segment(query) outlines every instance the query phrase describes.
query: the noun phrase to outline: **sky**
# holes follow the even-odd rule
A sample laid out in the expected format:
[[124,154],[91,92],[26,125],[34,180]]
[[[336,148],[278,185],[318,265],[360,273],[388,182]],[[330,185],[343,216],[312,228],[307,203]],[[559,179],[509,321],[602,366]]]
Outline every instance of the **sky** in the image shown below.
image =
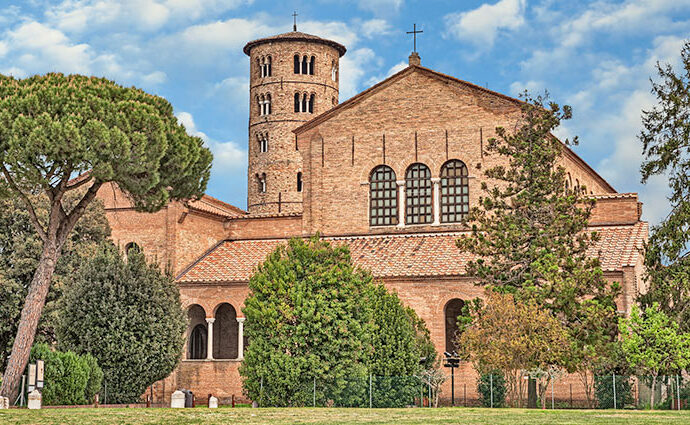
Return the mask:
[[580,137],[574,150],[620,192],[639,192],[646,220],[657,224],[669,211],[667,180],[662,176],[652,178],[645,186],[640,183],[641,144],[637,138],[641,128],[641,112],[656,104],[650,90],[656,62],[669,63],[679,69],[681,45],[690,35],[690,0],[581,1],[537,0],[460,1],[362,0],[263,1],[259,0],[0,0],[0,73],[20,78],[54,71],[102,76],[167,98],[189,133],[201,136],[215,155],[208,194],[245,209],[246,186],[249,61],[241,49],[250,40],[292,30],[292,11],[298,11],[298,30],[338,41],[348,48],[340,66],[340,102],[404,68],[413,43],[407,32],[415,22],[422,31],[416,44],[424,66],[514,97],[526,89],[533,93],[548,91],[553,101],[573,107],[574,118],[557,129],[558,137]]

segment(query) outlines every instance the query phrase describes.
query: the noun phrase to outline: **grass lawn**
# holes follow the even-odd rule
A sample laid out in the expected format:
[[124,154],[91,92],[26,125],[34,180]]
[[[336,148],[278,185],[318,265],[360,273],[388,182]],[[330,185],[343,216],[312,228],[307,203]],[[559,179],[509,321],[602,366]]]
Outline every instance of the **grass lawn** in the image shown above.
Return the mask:
[[43,425],[64,424],[77,425],[142,424],[394,424],[585,424],[690,424],[690,411],[653,411],[593,410],[544,410],[456,408],[424,409],[419,408],[393,409],[275,408],[253,409],[248,408],[196,409],[105,409],[86,409],[46,409],[38,411],[20,410],[0,410],[0,424],[30,424]]

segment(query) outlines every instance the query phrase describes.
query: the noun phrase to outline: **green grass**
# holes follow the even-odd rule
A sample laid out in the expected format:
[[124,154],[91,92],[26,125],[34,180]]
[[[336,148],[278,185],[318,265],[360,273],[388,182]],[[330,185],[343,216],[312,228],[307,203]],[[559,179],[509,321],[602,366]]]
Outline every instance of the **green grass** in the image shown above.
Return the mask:
[[247,408],[225,409],[104,409],[46,409],[38,411],[31,411],[24,409],[0,410],[0,424],[45,425],[64,424],[77,425],[142,424],[368,424],[546,424],[686,424],[690,423],[690,411],[635,411],[613,410],[544,410],[457,408],[423,409],[419,408],[401,409],[389,409],[275,408],[253,409]]

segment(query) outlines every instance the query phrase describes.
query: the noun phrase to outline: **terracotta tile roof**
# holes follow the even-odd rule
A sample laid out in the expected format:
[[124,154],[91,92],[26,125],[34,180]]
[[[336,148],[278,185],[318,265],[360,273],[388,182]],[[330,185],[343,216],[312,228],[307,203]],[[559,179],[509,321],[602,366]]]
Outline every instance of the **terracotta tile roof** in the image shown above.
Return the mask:
[[343,56],[346,52],[346,48],[341,44],[334,41],[322,38],[314,35],[296,31],[293,31],[251,41],[244,46],[243,51],[246,55],[249,55],[252,48],[258,45],[271,42],[276,42],[309,41],[324,44],[333,47],[339,52],[339,56]]
[[592,198],[597,199],[618,199],[635,198],[639,197],[637,193],[605,193],[603,194],[598,194],[590,195]]
[[204,194],[200,199],[187,202],[187,206],[192,209],[221,216],[230,218],[235,217],[247,215],[247,212],[239,208],[219,200],[208,195]]
[[231,219],[255,219],[266,218],[289,217],[298,217],[302,216],[302,212],[287,212],[283,213],[247,213],[244,215],[239,215],[229,218]]
[[[329,237],[323,238],[335,244],[347,244],[350,248],[353,261],[358,265],[371,271],[377,277],[384,278],[391,277],[456,276],[465,274],[465,266],[472,256],[457,249],[455,242],[462,232],[452,233],[389,235],[375,235],[344,237]],[[224,241],[213,248],[178,276],[177,280],[182,283],[205,282],[247,282],[256,267],[278,246],[286,243],[286,239],[270,239],[268,240],[246,240]],[[590,249],[590,255],[600,257],[603,270],[608,271],[620,270],[626,266],[634,266],[641,246],[648,231],[647,223],[639,222],[633,225],[594,227],[590,229],[599,232],[600,239],[595,246]]]

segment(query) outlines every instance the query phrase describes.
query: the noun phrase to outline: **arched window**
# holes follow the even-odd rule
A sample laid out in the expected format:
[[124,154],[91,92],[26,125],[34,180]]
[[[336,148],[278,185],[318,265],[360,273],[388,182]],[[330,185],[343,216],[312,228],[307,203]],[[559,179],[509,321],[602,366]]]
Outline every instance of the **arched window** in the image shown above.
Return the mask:
[[574,190],[575,194],[579,194],[581,193],[581,189],[580,184],[578,179],[575,179],[575,185]]
[[300,95],[299,93],[295,93],[294,96],[294,112],[300,112],[300,103],[301,103],[300,99]]
[[337,105],[337,101],[335,97],[332,97],[332,105],[335,106]]
[[469,199],[468,172],[467,168],[463,162],[458,160],[450,160],[443,165],[441,169],[441,191],[440,202],[441,212],[440,216],[443,223],[450,223],[459,222],[466,217],[469,211]]
[[125,253],[126,255],[130,255],[132,253],[137,253],[141,252],[141,249],[139,245],[134,242],[130,242],[125,245]]
[[266,174],[264,173],[259,174],[261,175],[257,174],[256,177],[257,177],[258,189],[259,193],[265,193],[266,191]]
[[272,74],[272,57],[270,56],[267,57],[267,62],[266,66],[267,66],[266,72],[266,76],[271,76]]
[[271,96],[272,95],[268,94],[266,96],[266,104],[265,102],[266,108],[266,115],[271,114]]
[[370,225],[374,226],[389,225],[393,225],[398,223],[396,176],[392,168],[385,165],[381,165],[373,169],[370,178]]
[[188,342],[187,359],[205,359],[207,356],[207,331],[205,318],[206,316],[204,309],[200,306],[195,304],[188,308],[188,321],[189,325],[188,332]]
[[331,76],[333,81],[337,81],[338,73],[338,69],[335,61],[332,61],[332,63]]
[[309,75],[314,75],[315,60],[315,56],[311,56],[309,66]]
[[257,69],[256,67],[259,77],[262,77],[263,69],[261,63],[261,58],[257,58],[256,61]]
[[307,112],[308,108],[307,101],[307,95],[305,92],[302,96],[301,101],[301,112]]
[[302,178],[302,172],[298,172],[297,174],[297,178],[296,182],[297,192],[302,192],[303,185]]
[[573,187],[572,178],[570,174],[570,173],[567,174],[566,186],[570,191]]
[[462,310],[465,304],[463,300],[455,298],[449,301],[446,305],[444,310],[445,320],[445,351],[452,352],[457,350],[456,340],[458,336],[458,331],[459,329],[457,321],[458,317],[462,314]]
[[431,173],[429,169],[425,164],[417,163],[408,167],[405,178],[406,192],[405,208],[406,218],[405,224],[423,224],[432,222],[432,190]]
[[258,142],[259,146],[259,150],[262,154],[263,153],[267,152],[268,148],[268,134],[266,133],[257,133]]
[[236,311],[233,306],[228,303],[222,303],[216,310],[215,317],[215,321],[213,325],[213,359],[234,359],[238,357],[238,333],[239,325],[237,319]]
[[308,111],[309,113],[313,113],[314,112],[315,94],[311,94],[309,98],[308,107]]
[[258,112],[260,116],[264,115],[264,105],[265,99],[264,95],[261,95],[257,97]]
[[300,74],[300,59],[299,55],[295,54],[294,57],[294,74]]
[[302,58],[301,74],[308,74],[308,59],[306,55]]

